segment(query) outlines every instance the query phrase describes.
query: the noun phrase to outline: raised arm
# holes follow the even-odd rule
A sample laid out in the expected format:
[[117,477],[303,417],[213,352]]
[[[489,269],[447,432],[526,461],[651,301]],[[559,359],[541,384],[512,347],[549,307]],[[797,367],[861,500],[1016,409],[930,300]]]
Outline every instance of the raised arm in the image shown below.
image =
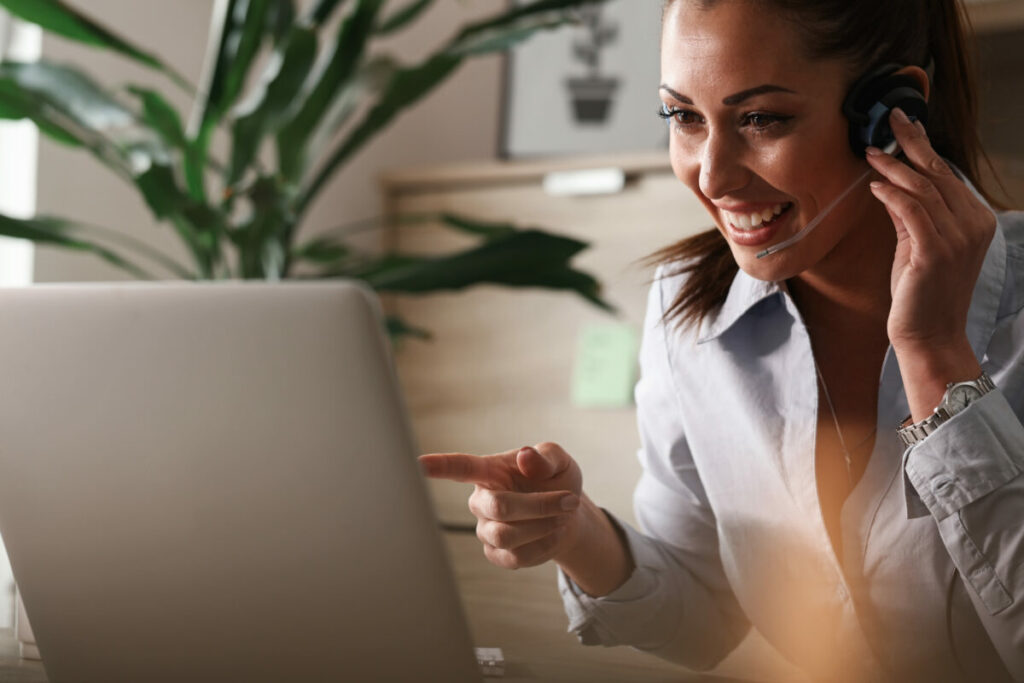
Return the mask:
[[[893,300],[887,330],[899,363],[913,423],[922,421],[940,403],[948,383],[978,379],[983,368],[995,382],[997,389],[981,397],[904,453],[910,515],[931,515],[989,637],[1015,680],[1024,680],[1024,429],[1021,419],[1024,414],[1024,286],[1021,280],[1024,257],[1020,244],[1021,216],[1011,218],[1014,246],[997,227],[996,217],[933,150],[923,129],[894,114],[891,124],[913,167],[886,156],[869,154],[868,159],[885,180],[871,185],[892,216],[898,242],[892,277]],[[974,330],[985,330],[985,338],[969,339],[968,321]],[[984,310],[987,306],[1010,309],[1005,311]]]

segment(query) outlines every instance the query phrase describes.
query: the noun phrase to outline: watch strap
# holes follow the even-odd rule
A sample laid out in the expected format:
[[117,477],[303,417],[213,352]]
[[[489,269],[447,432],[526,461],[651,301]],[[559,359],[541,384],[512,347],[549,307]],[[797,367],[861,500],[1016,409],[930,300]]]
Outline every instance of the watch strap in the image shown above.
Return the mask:
[[[953,387],[966,384],[972,385],[979,391],[979,397],[995,389],[995,385],[984,371],[980,377],[973,381],[948,383],[941,404],[936,407],[932,414],[917,423],[898,427],[897,432],[906,448],[921,441],[960,411],[951,412],[948,408],[947,400]],[[907,417],[901,425],[911,418]]]

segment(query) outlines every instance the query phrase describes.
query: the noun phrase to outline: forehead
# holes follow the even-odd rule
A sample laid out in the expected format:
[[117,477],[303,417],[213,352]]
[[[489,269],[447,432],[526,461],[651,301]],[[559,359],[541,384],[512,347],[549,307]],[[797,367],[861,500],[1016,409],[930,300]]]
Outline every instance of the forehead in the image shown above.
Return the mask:
[[766,83],[771,83],[801,91],[821,80],[824,73],[822,61],[808,58],[802,48],[801,38],[795,26],[780,14],[758,3],[741,0],[720,0],[707,9],[702,9],[696,0],[677,0],[665,15],[662,36],[661,61],[662,83],[679,92],[695,98],[703,94],[714,98]]

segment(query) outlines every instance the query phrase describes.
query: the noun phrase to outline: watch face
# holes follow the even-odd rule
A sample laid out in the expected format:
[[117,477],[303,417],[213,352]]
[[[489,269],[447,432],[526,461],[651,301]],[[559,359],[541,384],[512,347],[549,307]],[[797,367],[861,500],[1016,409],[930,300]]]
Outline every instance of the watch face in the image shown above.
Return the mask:
[[971,385],[956,385],[949,392],[946,403],[948,405],[950,413],[954,414],[963,410],[971,402],[980,397],[981,393],[978,389]]

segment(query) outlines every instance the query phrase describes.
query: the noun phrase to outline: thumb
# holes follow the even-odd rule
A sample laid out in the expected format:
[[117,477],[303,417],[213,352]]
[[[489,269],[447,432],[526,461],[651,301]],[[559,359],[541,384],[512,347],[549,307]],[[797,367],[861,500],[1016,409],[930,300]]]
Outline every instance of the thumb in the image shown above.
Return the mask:
[[537,447],[524,447],[517,452],[516,459],[517,467],[524,476],[532,480],[543,480],[550,479],[561,473],[568,467],[569,461],[568,454],[555,444],[542,444]]

